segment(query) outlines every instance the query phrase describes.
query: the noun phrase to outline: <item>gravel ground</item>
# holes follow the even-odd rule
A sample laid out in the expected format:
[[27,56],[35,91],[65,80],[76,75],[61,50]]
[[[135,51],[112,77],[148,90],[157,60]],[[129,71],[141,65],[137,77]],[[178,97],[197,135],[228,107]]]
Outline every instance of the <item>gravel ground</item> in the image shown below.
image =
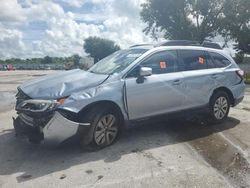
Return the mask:
[[13,187],[61,187],[164,187],[250,187],[250,168],[249,164],[250,158],[250,87],[247,87],[246,96],[242,104],[231,110],[230,116],[226,122],[220,125],[210,125],[205,122],[201,123],[199,121],[193,122],[177,120],[173,121],[167,121],[138,126],[123,133],[117,143],[110,147],[97,152],[87,152],[80,150],[77,144],[75,144],[58,149],[54,148],[48,148],[42,145],[31,145],[25,140],[16,139],[12,124],[12,116],[15,116],[15,111],[13,110],[14,98],[17,86],[24,81],[42,75],[53,73],[53,71],[15,71],[11,72],[0,72],[0,187],[12,188]]

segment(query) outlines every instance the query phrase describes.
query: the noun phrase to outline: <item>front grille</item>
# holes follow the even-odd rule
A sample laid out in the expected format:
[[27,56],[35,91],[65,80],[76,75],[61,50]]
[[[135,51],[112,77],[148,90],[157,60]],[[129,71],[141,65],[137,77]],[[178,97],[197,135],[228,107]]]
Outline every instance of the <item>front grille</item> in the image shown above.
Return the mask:
[[16,95],[16,106],[20,104],[22,102],[26,100],[32,99],[27,95],[19,88],[18,89],[18,93]]
[[20,113],[18,114],[21,121],[27,125],[34,127],[45,127],[52,118],[54,114],[54,113],[47,114],[43,114],[37,115],[35,116],[31,114]]

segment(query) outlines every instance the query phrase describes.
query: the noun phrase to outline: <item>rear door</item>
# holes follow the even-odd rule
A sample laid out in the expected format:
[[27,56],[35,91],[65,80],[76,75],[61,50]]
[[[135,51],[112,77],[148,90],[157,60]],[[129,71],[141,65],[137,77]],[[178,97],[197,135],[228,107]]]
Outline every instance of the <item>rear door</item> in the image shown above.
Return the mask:
[[180,60],[183,72],[185,87],[185,93],[184,108],[188,109],[191,108],[201,107],[207,105],[209,101],[211,94],[215,87],[215,81],[216,77],[220,70],[216,68],[211,58],[208,53],[202,50],[178,50],[179,54]]
[[[180,110],[182,107],[182,103],[184,99],[183,88],[183,76],[178,70],[177,55],[177,51],[174,50],[170,51],[165,51],[154,54],[149,57],[143,61],[140,65],[136,67],[127,75],[126,82],[126,92],[129,115],[130,120],[137,119],[157,115],[163,114],[169,112]],[[152,68],[153,73],[151,76],[145,77],[143,82],[137,82],[138,74],[140,67],[148,67]]]

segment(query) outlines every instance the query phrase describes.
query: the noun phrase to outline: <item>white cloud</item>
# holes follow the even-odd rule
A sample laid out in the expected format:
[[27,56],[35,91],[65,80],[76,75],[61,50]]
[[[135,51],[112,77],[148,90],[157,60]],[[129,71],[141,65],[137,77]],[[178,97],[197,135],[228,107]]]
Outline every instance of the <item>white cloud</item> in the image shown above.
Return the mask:
[[41,44],[42,48],[47,54],[55,56],[55,55],[66,56],[73,55],[71,54],[77,53],[81,55],[85,54],[84,53],[83,46],[83,40],[88,37],[92,35],[94,35],[99,36],[100,34],[101,27],[97,25],[81,23],[79,24],[72,19],[72,15],[67,15],[72,13],[68,13],[63,16],[65,17],[57,18],[53,18],[48,21],[48,25],[49,29],[47,30],[46,31],[46,35],[44,39]]
[[3,22],[18,22],[26,20],[26,15],[25,17],[24,11],[20,4],[18,4],[16,0],[1,0],[0,5],[0,21]]
[[[51,1],[47,0],[22,0],[22,6],[15,0],[10,0],[8,1],[0,1],[0,19],[3,29],[1,30],[12,32],[12,35],[8,38],[6,34],[1,36],[1,40],[8,45],[9,50],[8,53],[2,53],[0,58],[13,57],[20,55],[23,57],[31,57],[48,55],[53,56],[68,56],[77,53],[84,56],[83,43],[84,39],[90,36],[97,36],[113,40],[124,48],[137,43],[147,43],[152,40],[141,31],[145,26],[140,19],[139,13],[141,8],[140,5],[145,0],[63,0],[63,2],[79,8],[85,5],[85,3],[92,3],[96,8],[86,13],[65,11],[60,4],[58,0]],[[44,36],[32,40],[23,42],[23,36],[27,31],[17,30],[21,27],[29,27],[29,23],[34,22],[35,21],[42,21],[46,23],[46,28],[44,30]],[[4,48],[6,52],[8,50],[6,46],[0,45],[0,51]],[[17,45],[13,40],[14,37],[16,39]],[[17,52],[17,48],[20,50],[19,54]],[[15,24],[13,27],[13,21]]]
[[70,5],[71,6],[77,7],[81,7],[85,2],[85,0],[61,0],[64,2]]
[[41,1],[38,3],[32,3],[32,2],[28,0],[22,3],[25,5],[25,8],[21,6],[22,5],[17,2],[17,0],[1,0],[0,3],[0,19],[1,23],[7,26],[9,26],[14,22],[18,25],[22,25],[32,21],[43,20],[48,20],[53,17],[59,17],[64,15],[64,12],[61,6],[50,1],[44,0],[46,1]]
[[98,20],[102,22],[104,27],[105,27],[105,31],[101,32],[100,36],[116,41],[121,47],[125,48],[131,45],[138,43],[148,43],[152,41],[149,37],[145,35],[142,31],[145,26],[140,19],[139,13],[141,9],[140,5],[146,0],[118,0],[120,1],[112,0],[92,0],[90,1],[100,7],[100,10],[87,14],[88,15],[82,14],[74,14],[74,16],[77,20],[88,21],[96,22]]
[[0,58],[6,58],[17,57],[21,57],[25,54],[22,53],[25,51],[25,46],[23,42],[22,41],[22,34],[20,31],[8,29],[4,29],[0,27]]

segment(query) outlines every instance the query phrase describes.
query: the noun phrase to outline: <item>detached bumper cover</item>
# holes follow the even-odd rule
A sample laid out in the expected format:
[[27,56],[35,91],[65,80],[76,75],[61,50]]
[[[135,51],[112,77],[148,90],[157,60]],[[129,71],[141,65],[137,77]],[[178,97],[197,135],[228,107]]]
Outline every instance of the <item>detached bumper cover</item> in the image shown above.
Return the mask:
[[80,127],[81,132],[83,129],[86,133],[90,127],[90,123],[80,123],[71,121],[67,119],[58,112],[55,112],[53,116],[47,124],[43,127],[37,126],[35,125],[31,126],[26,123],[21,119],[23,118],[17,117],[14,121],[14,127],[16,131],[16,136],[22,135],[26,135],[32,143],[41,143],[42,141],[46,144],[53,145],[58,145],[62,143],[68,139],[74,136],[78,133]]
[[84,128],[88,129],[90,125],[90,123],[79,123],[71,121],[62,116],[59,112],[55,112],[55,114],[51,120],[49,122],[43,129],[44,139],[45,142],[52,144],[59,144],[66,140],[67,139],[77,134],[79,127],[80,126]]

